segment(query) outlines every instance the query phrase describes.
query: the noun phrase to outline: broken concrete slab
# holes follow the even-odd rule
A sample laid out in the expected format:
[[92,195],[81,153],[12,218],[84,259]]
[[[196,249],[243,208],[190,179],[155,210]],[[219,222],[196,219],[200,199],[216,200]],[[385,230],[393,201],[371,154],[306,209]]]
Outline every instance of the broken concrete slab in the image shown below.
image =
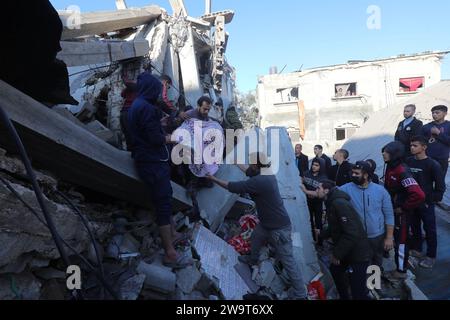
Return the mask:
[[[0,103],[15,124],[29,155],[44,168],[51,170],[57,177],[72,183],[145,207],[152,208],[147,188],[139,178],[135,168],[133,160],[128,152],[120,151],[93,135],[88,134],[86,130],[78,126],[7,84],[0,80]],[[182,210],[193,204],[184,189],[179,185],[172,183],[174,202],[174,210]],[[0,127],[0,145],[7,150],[17,150],[3,127]]]
[[91,65],[92,64],[106,63],[144,56],[148,54],[150,49],[148,41],[143,40],[133,41],[112,41],[104,40],[102,41],[75,42],[61,41],[62,51],[58,53],[57,58],[64,61],[68,67]]
[[193,248],[200,259],[202,268],[207,276],[218,279],[218,286],[226,300],[242,300],[243,296],[249,292],[250,290],[246,283],[237,272],[234,267],[238,262],[238,254],[234,249],[234,248],[218,237],[201,225],[197,225],[194,231],[193,239]]
[[6,274],[0,275],[0,300],[37,300],[40,298],[41,284],[31,273],[27,272],[19,274]]
[[142,274],[146,276],[145,282],[145,286],[151,289],[159,292],[165,294],[169,294],[175,292],[176,282],[176,276],[171,269],[156,263],[148,264],[142,261],[139,264],[136,270],[139,274]]
[[187,294],[191,293],[202,276],[198,269],[194,266],[190,266],[190,267],[185,268],[177,272],[177,285],[183,292],[183,293]]
[[266,260],[262,262],[261,262],[256,269],[255,275],[253,280],[260,286],[263,287],[269,287],[274,280],[276,275],[276,273],[271,260]]
[[124,282],[121,286],[120,290],[121,298],[124,300],[137,300],[143,287],[146,277],[147,276],[143,274],[139,274],[130,278]]
[[[52,237],[47,227],[40,223],[34,215],[15,197],[0,183],[0,203],[2,203],[0,210],[0,242],[2,245],[0,248],[0,273],[5,272],[11,266],[16,266],[14,272],[19,273],[27,266],[44,266],[48,265],[48,261],[59,258],[59,253],[55,245]],[[87,249],[90,243],[89,237],[82,223],[78,217],[72,213],[71,209],[63,205],[51,201],[44,196],[44,200],[51,215],[58,231],[75,249],[79,253]],[[33,208],[40,213],[40,208],[36,200],[34,192],[23,186],[12,183],[11,185],[22,198]],[[96,224],[92,223],[94,229],[99,228]],[[32,254],[32,260],[28,259],[29,254]],[[22,261],[24,254],[26,259]]]
[[58,11],[59,14],[64,26],[64,28],[61,39],[64,40],[76,38],[89,35],[98,35],[113,31],[134,27],[150,23],[160,17],[162,12],[161,8],[157,6],[148,6],[140,8],[95,12],[82,13],[74,11]]
[[[200,212],[201,217],[209,224],[209,228],[214,232],[218,230],[228,213],[239,197],[239,195],[231,193],[216,185],[214,187],[209,189],[200,189],[197,195],[197,200],[199,204]],[[229,181],[240,181],[245,179],[245,175],[236,165],[221,165],[216,175],[217,178]]]
[[255,203],[251,200],[242,197],[238,197],[235,203],[228,213],[227,216],[228,219],[233,219],[238,220],[241,216],[251,212],[255,209]]
[[[306,282],[308,282],[312,279],[320,272],[320,268],[312,236],[311,229],[309,211],[306,197],[300,187],[300,180],[295,162],[295,153],[286,128],[278,127],[267,128],[266,133],[269,142],[272,138],[271,144],[275,145],[278,138],[278,149],[270,150],[275,157],[272,161],[272,168],[276,168],[278,164],[278,170],[275,175],[277,179],[280,192],[285,207],[289,215],[292,226],[292,237],[294,258],[300,267]],[[279,158],[275,160],[277,154]],[[276,165],[274,161],[278,162]]]

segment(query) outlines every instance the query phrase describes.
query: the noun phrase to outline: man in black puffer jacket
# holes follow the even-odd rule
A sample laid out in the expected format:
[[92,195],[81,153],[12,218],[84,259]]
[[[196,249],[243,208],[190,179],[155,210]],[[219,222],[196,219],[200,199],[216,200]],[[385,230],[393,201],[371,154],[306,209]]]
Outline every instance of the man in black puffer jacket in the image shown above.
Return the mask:
[[333,181],[325,180],[320,185],[318,192],[318,197],[324,199],[326,203],[328,222],[328,228],[319,233],[322,239],[331,238],[334,245],[332,252],[330,271],[334,280],[341,299],[346,300],[350,299],[347,282],[347,274],[349,279],[351,294],[353,300],[368,300],[368,290],[366,280],[370,257],[370,245],[359,215],[350,203],[350,197],[344,192],[338,189]]

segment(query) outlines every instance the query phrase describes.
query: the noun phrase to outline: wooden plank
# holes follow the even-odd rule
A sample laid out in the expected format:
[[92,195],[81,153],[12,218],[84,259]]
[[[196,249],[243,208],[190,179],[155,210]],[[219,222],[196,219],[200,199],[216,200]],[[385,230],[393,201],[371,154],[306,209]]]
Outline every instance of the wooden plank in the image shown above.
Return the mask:
[[[58,11],[59,14],[64,26],[64,28],[61,39],[64,40],[76,38],[84,36],[104,34],[108,32],[135,27],[141,25],[147,24],[157,19],[161,15],[162,11],[160,7],[156,6],[149,6],[136,9],[127,9],[111,11],[106,11],[82,13],[78,17],[76,12],[66,11]],[[77,27],[76,22],[81,23]]]
[[[15,125],[34,164],[52,172],[61,179],[137,205],[150,208],[151,204],[148,189],[140,180],[135,169],[130,153],[116,149],[81,127],[0,80],[0,104],[8,114]],[[193,205],[186,193],[185,189],[172,182],[174,210],[178,211]],[[0,125],[0,146],[14,153],[16,149],[7,133],[4,127]]]
[[86,42],[77,42],[61,41],[62,50],[57,57],[65,62],[68,67],[81,66],[102,63],[106,63],[144,56],[149,53],[150,49],[148,41],[142,40],[136,41],[108,41]]

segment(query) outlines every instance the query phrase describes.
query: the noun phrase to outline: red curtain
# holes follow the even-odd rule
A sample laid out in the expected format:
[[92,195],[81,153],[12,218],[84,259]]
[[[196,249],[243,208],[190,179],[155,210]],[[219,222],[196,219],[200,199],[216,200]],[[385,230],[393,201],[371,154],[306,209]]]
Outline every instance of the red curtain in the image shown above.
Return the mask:
[[406,86],[408,89],[409,90],[405,89],[405,91],[414,92],[420,87],[423,86],[424,82],[424,78],[422,77],[420,78],[410,78],[400,79],[400,83],[404,86]]

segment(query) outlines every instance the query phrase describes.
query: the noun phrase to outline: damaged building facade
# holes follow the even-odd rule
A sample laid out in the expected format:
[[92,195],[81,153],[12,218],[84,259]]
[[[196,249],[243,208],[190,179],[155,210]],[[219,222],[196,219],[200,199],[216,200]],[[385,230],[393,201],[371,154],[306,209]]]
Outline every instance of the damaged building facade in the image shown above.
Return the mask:
[[322,144],[326,153],[330,153],[339,148],[370,118],[371,114],[385,108],[390,108],[403,101],[407,101],[410,97],[437,83],[441,80],[441,61],[448,52],[428,52],[414,55],[402,55],[384,59],[369,61],[350,61],[346,64],[310,69],[287,74],[278,74],[274,72],[259,79],[257,94],[261,118],[261,127],[282,126],[287,127],[293,143],[302,143],[304,152],[312,156],[313,145]]

